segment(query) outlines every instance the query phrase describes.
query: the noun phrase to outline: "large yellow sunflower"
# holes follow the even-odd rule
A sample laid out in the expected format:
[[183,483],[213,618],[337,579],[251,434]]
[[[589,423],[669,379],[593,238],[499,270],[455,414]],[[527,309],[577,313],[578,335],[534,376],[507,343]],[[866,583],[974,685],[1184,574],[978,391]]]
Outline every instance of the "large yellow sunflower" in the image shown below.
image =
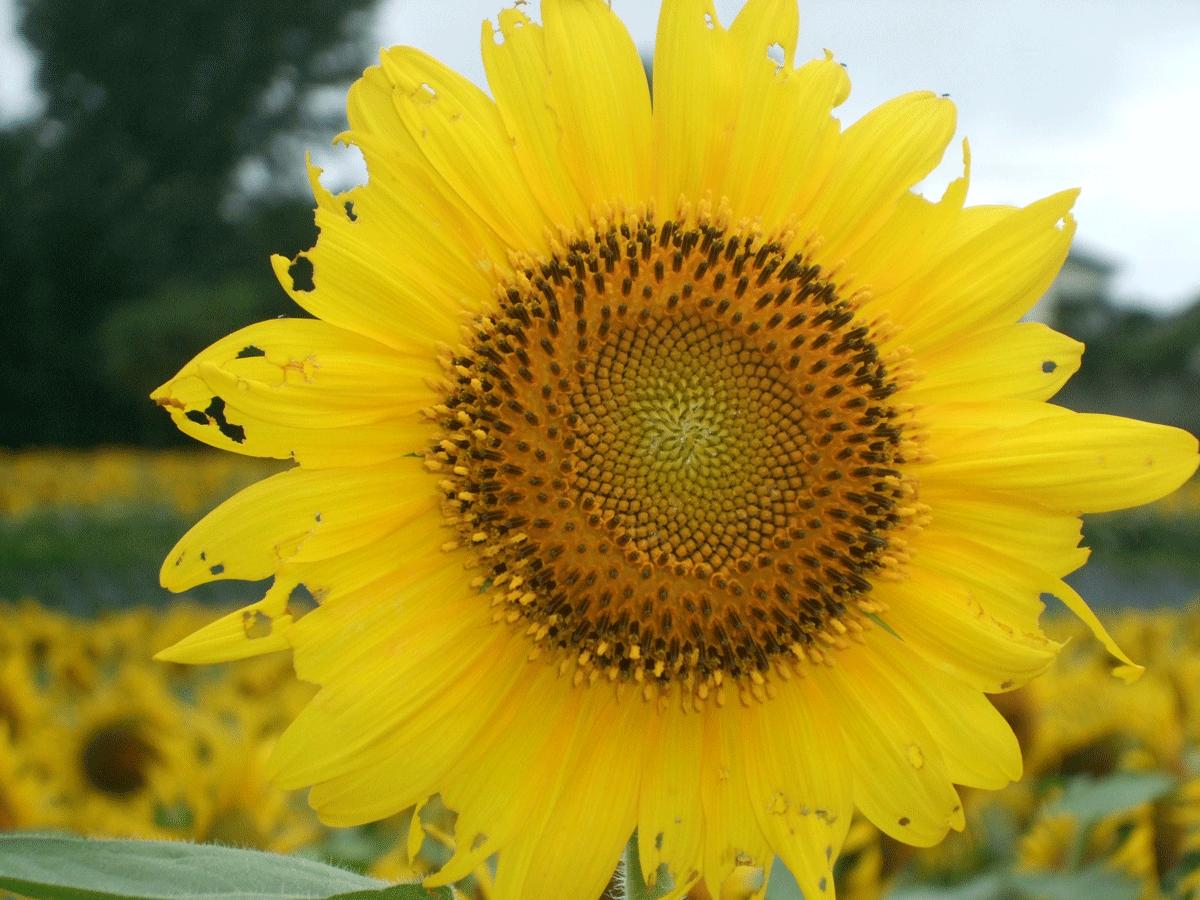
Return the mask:
[[1084,563],[1079,514],[1140,504],[1170,492],[1196,469],[1196,440],[1182,431],[1109,416],[1076,414],[1046,402],[1078,366],[1081,344],[1021,318],[1055,276],[1074,233],[1071,190],[1023,207],[965,207],[967,173],[932,202],[910,190],[939,162],[956,128],[952,103],[924,91],[892,99],[843,131],[831,112],[849,92],[846,71],[831,56],[794,66],[798,13],[792,0],[751,0],[727,29],[703,0],[666,0],[660,19],[651,95],[636,46],[602,0],[543,0],[541,25],[511,8],[483,27],[482,50],[492,96],[414,48],[393,48],[350,89],[348,142],[365,154],[370,182],[333,196],[311,171],[321,237],[310,251],[274,263],[284,289],[315,317],[256,324],[212,345],[153,395],[188,435],[235,452],[296,460],[296,467],[248,488],[197,523],[165,560],[162,583],[177,591],[213,579],[274,579],[264,598],[161,653],[164,659],[199,663],[291,648],[298,676],[322,688],[280,741],[271,767],[283,786],[305,787],[325,822],[346,825],[385,817],[437,793],[457,815],[455,855],[430,883],[452,883],[498,852],[497,897],[597,897],[635,828],[644,874],[718,890],[728,875],[781,857],[810,898],[832,893],[832,867],[856,807],[890,836],[927,846],[964,821],[954,784],[998,788],[1021,775],[1018,743],[984,694],[1014,688],[1045,669],[1058,649],[1038,628],[1043,599],[1053,594],[1087,621],[1132,678],[1137,671],[1062,577]]

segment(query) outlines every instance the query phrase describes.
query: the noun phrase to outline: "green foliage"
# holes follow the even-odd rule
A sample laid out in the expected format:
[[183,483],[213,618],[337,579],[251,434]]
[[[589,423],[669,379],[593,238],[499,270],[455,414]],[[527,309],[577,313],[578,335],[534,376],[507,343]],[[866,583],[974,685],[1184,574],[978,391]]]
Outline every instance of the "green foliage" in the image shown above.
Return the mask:
[[[99,337],[113,313],[131,304],[152,304],[185,283],[199,296],[218,296],[235,281],[255,292],[260,308],[280,301],[266,258],[271,251],[290,253],[312,243],[312,218],[297,139],[307,127],[327,136],[340,128],[340,118],[314,115],[320,92],[336,85],[338,95],[370,58],[363,37],[371,0],[276,0],[247,4],[224,0],[183,0],[179,2],[22,0],[19,27],[38,59],[37,80],[46,105],[42,118],[0,131],[0,210],[0,271],[4,272],[6,324],[0,339],[0,381],[7,387],[0,403],[0,445],[125,443],[175,440],[165,417],[144,418],[145,392],[127,393],[126,384],[97,375],[103,352]],[[217,304],[192,308],[218,333],[249,323]],[[164,379],[202,346],[192,345],[159,374]],[[247,186],[246,172],[259,172],[258,187]],[[126,349],[138,354],[157,340]]]
[[251,900],[322,898],[333,896],[395,900],[451,900],[450,888],[427,889],[417,885],[393,885],[310,860],[218,846],[159,841],[97,840],[59,835],[15,834],[0,834],[0,887],[29,897],[80,900],[87,898],[165,898],[172,900],[217,900],[236,897]]
[[[281,290],[265,291],[256,279],[235,275],[209,289],[183,279],[165,284],[148,296],[116,308],[99,328],[96,338],[99,354],[98,372],[93,373],[117,396],[146,399],[151,391],[177,372],[196,352],[228,333],[231,326],[263,320],[281,314],[303,315],[287,299]],[[162,424],[163,412],[148,401],[136,406],[138,431],[146,434]]]
[[1026,873],[990,872],[955,885],[946,887],[912,886],[895,891],[888,895],[890,900],[1076,900],[1087,897],[1108,900],[1136,900],[1140,895],[1140,887],[1136,881],[1103,866],[1091,866],[1075,871],[1059,873]]
[[[52,607],[77,615],[93,615],[101,611],[124,608],[134,599],[142,603],[168,602],[173,598],[158,585],[158,568],[166,554],[195,518],[172,510],[144,505],[120,505],[84,510],[44,510],[16,519],[0,518],[0,598],[17,598],[34,595]],[[225,581],[190,591],[189,596],[206,601],[227,604],[245,598],[245,586]]]
[[1176,780],[1163,772],[1120,771],[1099,779],[1086,776],[1077,776],[1066,783],[1062,796],[1051,808],[1051,812],[1069,814],[1078,820],[1082,829],[1086,829],[1106,817],[1158,800],[1172,790]]
[[1113,413],[1179,426],[1194,432],[1200,431],[1200,407],[1192,400],[1200,390],[1200,301],[1175,314],[1161,315],[1142,309],[1117,305],[1098,297],[1066,303],[1057,310],[1055,327],[1087,343],[1081,368],[1055,401],[1081,411]]
[[1096,557],[1134,573],[1151,575],[1164,571],[1175,571],[1194,577],[1200,575],[1200,554],[1195,553],[1200,544],[1200,514],[1165,518],[1146,508],[1089,516],[1085,522],[1085,544],[1092,548]]

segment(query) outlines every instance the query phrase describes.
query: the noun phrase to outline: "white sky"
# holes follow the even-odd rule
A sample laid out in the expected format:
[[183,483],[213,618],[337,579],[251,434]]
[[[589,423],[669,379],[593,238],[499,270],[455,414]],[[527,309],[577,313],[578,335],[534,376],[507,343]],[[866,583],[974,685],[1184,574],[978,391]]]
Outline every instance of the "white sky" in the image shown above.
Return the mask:
[[[886,98],[917,87],[950,94],[959,106],[959,133],[971,139],[973,162],[971,203],[1024,203],[1064,187],[1081,186],[1077,245],[1112,258],[1120,267],[1117,291],[1126,298],[1168,309],[1200,293],[1200,71],[1200,1],[1181,0],[801,0],[800,59],[816,56],[827,46],[848,66],[854,90],[839,114],[847,123]],[[479,22],[497,11],[503,0],[382,0],[375,32],[381,45],[401,43],[421,47],[482,84],[484,78],[478,50]],[[0,116],[27,113],[37,108],[30,85],[28,56],[13,37],[11,0],[0,0]],[[641,47],[652,48],[658,3],[647,0],[611,0]],[[960,152],[954,146],[929,184],[934,190],[957,173]],[[741,5],[740,0],[715,0],[722,21],[728,22]],[[322,159],[345,172],[354,170],[334,152],[315,148]]]

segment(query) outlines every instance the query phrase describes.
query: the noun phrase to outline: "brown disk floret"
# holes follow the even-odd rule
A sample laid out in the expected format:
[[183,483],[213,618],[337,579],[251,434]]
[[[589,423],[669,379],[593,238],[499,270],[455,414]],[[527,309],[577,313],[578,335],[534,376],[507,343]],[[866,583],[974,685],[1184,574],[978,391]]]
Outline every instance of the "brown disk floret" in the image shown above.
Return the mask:
[[596,228],[555,255],[530,262],[498,298],[496,312],[473,325],[462,354],[445,360],[449,375],[445,403],[432,412],[445,436],[429,453],[429,466],[444,474],[445,516],[477,556],[498,617],[520,626],[538,651],[549,650],[578,677],[683,684],[702,698],[730,677],[757,694],[772,666],[814,662],[880,607],[871,599],[871,575],[896,561],[898,527],[913,515],[912,488],[899,471],[908,442],[889,398],[897,385],[854,309],[803,255],[785,253],[780,242],[704,222],[692,226],[642,219],[634,223]]

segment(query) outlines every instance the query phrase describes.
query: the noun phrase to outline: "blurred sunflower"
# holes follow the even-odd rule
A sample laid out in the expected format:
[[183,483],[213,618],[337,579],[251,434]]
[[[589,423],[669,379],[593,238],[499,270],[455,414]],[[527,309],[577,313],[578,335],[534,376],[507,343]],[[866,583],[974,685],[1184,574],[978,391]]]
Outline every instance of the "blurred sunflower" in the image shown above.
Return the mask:
[[172,824],[163,820],[163,811],[185,803],[190,784],[198,777],[189,738],[196,732],[173,696],[145,671],[130,670],[71,707],[58,710],[60,721],[26,744],[29,754],[43,760],[71,813],[70,827],[82,833],[118,837],[170,837]]
[[55,804],[55,796],[53,790],[35,769],[29,765],[20,747],[12,738],[8,724],[0,720],[0,832],[24,829],[58,828],[66,824],[65,810]]
[[48,712],[48,706],[40,691],[35,673],[31,671],[24,655],[0,650],[0,725],[13,740],[28,736],[40,728]]
[[[1057,274],[1074,232],[1071,190],[1022,207],[965,207],[969,168],[934,202],[911,191],[939,162],[956,128],[952,103],[924,91],[892,99],[843,131],[832,113],[850,90],[845,70],[830,56],[794,66],[798,11],[790,0],[751,0],[727,29],[707,1],[667,0],[660,15],[652,102],[638,50],[602,0],[544,0],[542,25],[511,8],[483,28],[482,51],[492,97],[416,49],[393,48],[350,89],[348,135],[367,160],[370,182],[335,197],[311,174],[321,235],[313,250],[274,262],[283,287],[316,318],[266,321],[216,342],[152,395],[183,431],[215,446],[300,464],[243,491],[195,525],[165,560],[162,583],[178,591],[212,579],[275,579],[265,597],[162,652],[161,659],[199,663],[292,648],[298,675],[322,688],[277,745],[271,768],[285,787],[305,786],[324,821],[342,826],[386,817],[437,792],[457,814],[455,855],[428,883],[454,883],[499,851],[495,896],[598,896],[635,827],[645,876],[719,887],[780,855],[809,897],[833,890],[832,869],[856,807],[889,836],[927,846],[964,822],[955,784],[998,788],[1021,774],[1014,735],[984,695],[1018,686],[1045,669],[1059,649],[1038,628],[1044,598],[1053,594],[1085,620],[1133,678],[1135,667],[1061,577],[1084,563],[1078,515],[1144,503],[1172,491],[1196,469],[1196,440],[1182,431],[1110,416],[1076,414],[1045,402],[1078,367],[1081,344],[1021,318]],[[300,619],[299,585],[320,603]]]
[[1122,685],[1107,677],[1104,669],[1091,659],[1086,665],[1062,667],[1050,678],[1036,680],[1025,689],[1037,714],[1027,723],[1026,769],[1039,774],[1106,774],[1123,769],[1176,769],[1185,748],[1184,719],[1177,694],[1168,675],[1158,669],[1134,685]]
[[1037,818],[1019,842],[1017,868],[1024,871],[1044,872],[1065,871],[1091,863],[1098,863],[1127,876],[1139,886],[1140,896],[1149,900],[1160,896],[1153,808],[1148,804],[1117,814],[1107,816],[1093,828],[1081,835],[1079,820],[1067,813],[1047,812]]
[[322,829],[314,816],[296,797],[269,783],[266,776],[267,763],[274,741],[254,739],[242,733],[226,729],[217,733],[213,758],[207,766],[204,789],[193,794],[190,805],[196,812],[193,832],[196,840],[287,853],[316,844]]

